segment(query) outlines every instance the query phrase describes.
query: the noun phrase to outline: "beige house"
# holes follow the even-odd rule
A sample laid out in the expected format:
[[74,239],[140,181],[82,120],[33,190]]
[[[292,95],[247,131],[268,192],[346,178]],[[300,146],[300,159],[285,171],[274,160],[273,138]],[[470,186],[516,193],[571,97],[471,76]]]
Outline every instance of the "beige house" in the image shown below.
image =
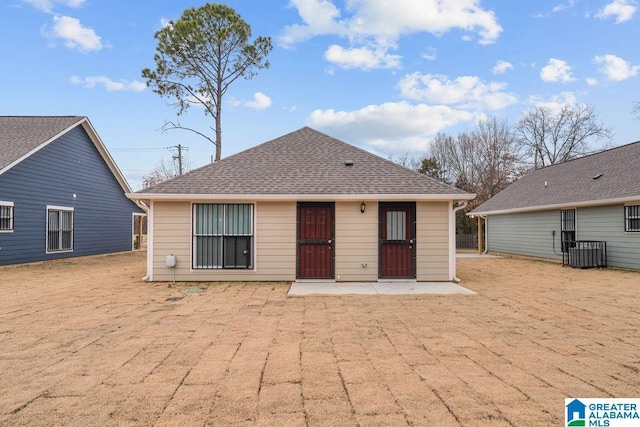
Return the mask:
[[147,281],[293,281],[297,280],[374,281],[392,279],[427,281],[455,281],[455,212],[475,196],[384,159],[310,128],[307,127],[195,170],[146,190],[128,195],[131,199],[144,201],[149,205]]

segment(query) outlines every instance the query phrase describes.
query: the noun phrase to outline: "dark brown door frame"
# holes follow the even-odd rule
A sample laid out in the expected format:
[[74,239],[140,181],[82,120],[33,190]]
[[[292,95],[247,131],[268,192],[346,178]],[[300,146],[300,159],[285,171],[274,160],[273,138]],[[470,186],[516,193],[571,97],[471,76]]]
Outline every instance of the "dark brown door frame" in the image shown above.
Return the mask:
[[380,202],[378,205],[378,218],[379,232],[378,239],[379,243],[378,247],[379,251],[378,264],[378,277],[383,279],[386,278],[396,278],[384,275],[383,266],[384,246],[396,241],[391,241],[383,238],[386,233],[383,229],[383,215],[391,208],[398,208],[406,211],[407,209],[411,214],[411,220],[408,229],[411,235],[403,241],[397,241],[400,245],[408,245],[411,252],[411,274],[406,276],[397,276],[397,278],[415,279],[417,271],[416,254],[416,202]]
[[[304,279],[307,277],[302,277],[301,264],[301,256],[300,249],[301,245],[328,245],[330,252],[330,273],[328,277],[323,277],[323,279],[335,279],[335,202],[297,202],[296,223],[297,223],[296,246],[296,279]],[[331,220],[330,239],[301,239],[300,221],[301,207],[329,207],[331,214]]]

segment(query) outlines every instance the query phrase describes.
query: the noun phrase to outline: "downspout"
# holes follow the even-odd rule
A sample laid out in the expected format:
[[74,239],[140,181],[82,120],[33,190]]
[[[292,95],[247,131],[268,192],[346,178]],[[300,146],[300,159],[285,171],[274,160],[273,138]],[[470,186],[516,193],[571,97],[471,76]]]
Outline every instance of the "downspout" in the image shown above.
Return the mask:
[[147,282],[153,281],[153,246],[154,248],[153,236],[154,206],[153,201],[149,201],[147,215],[147,274],[141,280]]
[[450,224],[451,235],[450,240],[452,248],[453,248],[451,256],[452,273],[452,279],[455,283],[459,283],[460,279],[456,275],[456,243],[455,228],[456,220],[455,215],[457,211],[463,209],[467,206],[468,202],[467,200],[463,200],[461,204],[453,208],[452,212],[451,219],[452,224]]

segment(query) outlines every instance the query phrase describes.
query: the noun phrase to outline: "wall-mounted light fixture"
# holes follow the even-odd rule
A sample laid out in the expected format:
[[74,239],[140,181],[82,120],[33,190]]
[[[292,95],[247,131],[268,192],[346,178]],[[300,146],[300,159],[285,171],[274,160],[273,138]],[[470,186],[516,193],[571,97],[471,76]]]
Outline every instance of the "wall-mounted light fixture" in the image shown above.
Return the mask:
[[364,213],[366,208],[365,202],[363,201],[360,206],[360,209],[361,213]]

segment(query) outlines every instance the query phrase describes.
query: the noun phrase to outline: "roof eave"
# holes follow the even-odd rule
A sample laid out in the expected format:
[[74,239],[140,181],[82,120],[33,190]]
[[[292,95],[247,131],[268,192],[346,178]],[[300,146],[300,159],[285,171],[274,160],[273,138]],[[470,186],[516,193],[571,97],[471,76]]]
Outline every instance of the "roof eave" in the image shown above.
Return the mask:
[[507,209],[487,211],[478,211],[474,210],[466,214],[469,216],[481,216],[516,213],[540,211],[557,209],[576,208],[580,207],[599,206],[617,204],[622,204],[630,202],[640,202],[640,193],[639,195],[627,197],[607,199],[576,202],[571,202],[556,204]]
[[409,200],[426,201],[473,200],[477,195],[468,193],[462,194],[170,194],[148,193],[127,193],[126,196],[133,200],[172,201],[226,200],[253,201],[308,201],[329,200],[344,201],[348,200],[369,201],[405,201]]

